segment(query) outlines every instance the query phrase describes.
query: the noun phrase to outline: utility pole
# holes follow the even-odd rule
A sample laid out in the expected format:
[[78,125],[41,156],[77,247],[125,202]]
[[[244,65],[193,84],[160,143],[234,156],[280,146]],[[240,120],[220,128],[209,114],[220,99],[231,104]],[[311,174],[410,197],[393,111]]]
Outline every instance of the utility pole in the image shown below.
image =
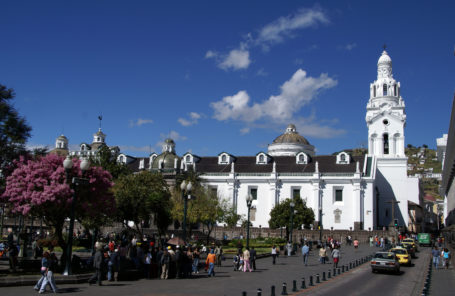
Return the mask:
[[389,226],[394,224],[395,218],[395,204],[401,203],[399,202],[401,201],[391,200],[390,201],[386,201],[386,203],[392,204],[392,220],[390,224],[389,225]]

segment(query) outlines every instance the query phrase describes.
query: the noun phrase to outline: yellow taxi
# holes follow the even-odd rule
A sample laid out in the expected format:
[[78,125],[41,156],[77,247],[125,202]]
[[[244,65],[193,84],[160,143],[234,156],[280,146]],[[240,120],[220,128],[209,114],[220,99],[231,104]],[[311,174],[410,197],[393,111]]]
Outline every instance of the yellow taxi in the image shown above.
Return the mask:
[[401,265],[406,265],[411,266],[411,256],[407,251],[405,248],[397,247],[396,248],[392,248],[390,251],[394,253],[395,253],[396,257],[397,257],[400,264]]
[[414,239],[410,238],[405,238],[407,239],[403,239],[402,242],[402,243],[411,244],[414,248],[416,252],[418,251],[417,246],[417,245]]

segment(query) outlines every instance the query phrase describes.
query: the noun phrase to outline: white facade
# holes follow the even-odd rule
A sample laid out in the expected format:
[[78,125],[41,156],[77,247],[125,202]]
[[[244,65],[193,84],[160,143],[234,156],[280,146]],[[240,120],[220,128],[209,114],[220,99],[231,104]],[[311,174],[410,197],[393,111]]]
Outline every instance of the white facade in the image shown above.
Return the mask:
[[[406,122],[405,105],[400,93],[401,84],[393,78],[391,59],[385,50],[379,59],[377,79],[370,85],[370,97],[367,105],[366,120],[368,128],[368,154],[363,158],[353,157],[344,152],[334,156],[314,156],[314,148],[307,140],[298,134],[294,125],[289,125],[284,134],[278,137],[269,145],[268,154],[262,153],[270,158],[261,158],[274,163],[265,170],[264,165],[247,157],[230,156],[229,169],[220,167],[216,169],[204,162],[198,165],[198,171],[202,173],[201,178],[206,185],[217,190],[219,197],[231,201],[238,213],[246,216],[247,212],[246,197],[253,191],[257,198],[252,205],[255,210],[255,217],[252,223],[255,227],[268,227],[269,213],[276,204],[297,194],[306,202],[307,206],[313,209],[317,223],[321,221],[324,229],[375,229],[390,225],[395,217],[400,226],[408,226],[410,217],[408,207],[409,202],[420,205],[421,198],[418,178],[408,178],[407,173],[407,160],[404,147],[404,129]],[[318,217],[321,209],[323,217]]]

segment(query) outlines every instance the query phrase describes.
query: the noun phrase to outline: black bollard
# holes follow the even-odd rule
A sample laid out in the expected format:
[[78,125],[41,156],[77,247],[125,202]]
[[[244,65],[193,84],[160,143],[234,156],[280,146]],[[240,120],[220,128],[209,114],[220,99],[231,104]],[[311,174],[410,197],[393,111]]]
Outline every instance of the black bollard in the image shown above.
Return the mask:
[[339,267],[338,270],[337,274],[340,275],[341,273],[341,269]]
[[320,275],[318,274],[316,274],[316,283],[319,284],[320,282]]
[[313,286],[314,285],[313,282],[313,276],[309,276],[309,286]]
[[345,266],[343,265],[342,265],[341,271],[343,274],[345,270]]
[[326,274],[324,271],[322,274],[322,281],[326,281]]
[[331,271],[330,270],[326,273],[329,274],[327,276],[329,280],[331,277]]
[[306,287],[305,278],[302,278],[301,290],[302,289],[306,289]]
[[288,295],[287,290],[287,285],[288,284],[284,283],[282,285],[282,291],[281,295]]
[[335,277],[336,276],[337,272],[336,268],[333,268],[333,276]]
[[298,291],[297,288],[297,281],[295,280],[293,280],[293,285],[292,292],[297,292]]
[[247,296],[247,292],[245,291],[243,291],[242,294],[242,296]]
[[262,296],[262,289],[258,288],[257,291],[257,296]]
[[273,284],[271,287],[271,296],[275,296],[275,287]]
[[349,266],[347,265],[346,264],[345,270],[348,271],[349,270]]
[[349,262],[349,268],[352,269],[352,262]]

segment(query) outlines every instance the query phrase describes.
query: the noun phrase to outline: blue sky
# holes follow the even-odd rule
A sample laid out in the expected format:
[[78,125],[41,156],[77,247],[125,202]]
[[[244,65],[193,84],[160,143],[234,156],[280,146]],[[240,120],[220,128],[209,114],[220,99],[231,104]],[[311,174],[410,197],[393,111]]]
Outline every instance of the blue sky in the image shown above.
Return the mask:
[[376,65],[384,43],[393,62],[394,79],[401,82],[401,93],[406,104],[407,124],[405,131],[406,144],[435,146],[435,139],[447,132],[454,89],[455,1],[125,1],[12,1],[0,0],[1,10],[0,82],[16,91],[15,106],[33,128],[29,146],[46,145],[53,147],[56,137],[65,133],[73,147],[83,142],[91,142],[93,133],[98,129],[98,114],[103,116],[102,126],[109,145],[119,145],[124,153],[136,156],[146,156],[152,151],[161,152],[160,144],[168,135],[176,141],[178,155],[190,151],[200,156],[215,155],[224,151],[237,155],[251,155],[267,150],[267,145],[285,129],[288,123],[295,123],[300,134],[316,146],[317,154],[326,154],[367,144],[365,116],[370,84],[376,79]]

